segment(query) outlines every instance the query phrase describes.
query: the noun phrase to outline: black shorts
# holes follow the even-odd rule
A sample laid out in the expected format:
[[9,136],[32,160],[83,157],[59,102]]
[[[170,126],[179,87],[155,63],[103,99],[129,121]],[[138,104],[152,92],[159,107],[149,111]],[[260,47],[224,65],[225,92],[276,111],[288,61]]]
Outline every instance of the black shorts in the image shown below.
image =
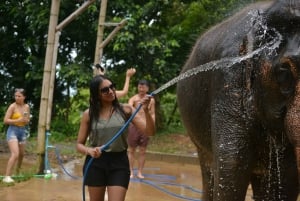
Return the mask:
[[[86,157],[83,169],[84,181],[84,185],[91,186],[121,186],[127,189],[129,184],[130,178],[129,159],[128,161],[127,150],[122,152],[103,152],[99,158],[93,158],[91,163],[89,163],[92,157],[88,156]],[[85,167],[86,169],[87,164],[91,164],[87,168],[87,172],[85,172]]]

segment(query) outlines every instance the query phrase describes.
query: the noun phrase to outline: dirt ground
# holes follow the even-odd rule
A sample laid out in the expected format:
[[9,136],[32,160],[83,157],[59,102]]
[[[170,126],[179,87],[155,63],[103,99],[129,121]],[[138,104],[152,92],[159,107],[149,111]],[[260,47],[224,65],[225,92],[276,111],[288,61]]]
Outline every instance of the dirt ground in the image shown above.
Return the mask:
[[[139,200],[148,201],[181,201],[185,200],[198,201],[202,201],[202,195],[201,174],[196,157],[181,157],[174,155],[162,155],[149,153],[144,171],[145,179],[142,180],[135,178],[131,180],[126,197],[126,201],[135,201]],[[61,167],[53,163],[51,164],[53,176],[50,180],[43,177],[36,176],[28,180],[19,182],[12,185],[7,185],[0,182],[0,195],[1,201],[21,201],[25,200],[36,201],[89,201],[87,189],[82,187],[82,176],[81,172],[83,160],[78,159],[73,161],[66,163]],[[5,164],[8,158],[8,154],[0,154],[0,172],[4,172]],[[25,160],[23,170],[28,170],[32,169],[33,161]],[[252,193],[251,188],[249,188],[246,196],[245,201],[253,201],[251,197]]]
[[[131,180],[125,201],[135,201],[139,200],[148,201],[177,201],[184,200],[201,201],[202,197],[202,192],[200,168],[194,162],[198,159],[194,158],[190,159],[185,157],[180,158],[175,156],[160,155],[150,154],[144,170],[145,179],[142,180],[135,178]],[[51,164],[55,167],[52,172],[58,176],[48,179],[41,177],[34,177],[26,181],[19,182],[12,185],[1,184],[0,191],[0,195],[1,201],[20,201],[24,200],[37,201],[79,201],[85,199],[88,201],[88,196],[87,189],[83,190],[82,185],[81,169],[83,160],[81,159],[64,164],[64,168],[68,171],[68,174],[61,168],[55,164]],[[8,154],[0,154],[0,171],[4,172],[4,165],[7,160]],[[26,161],[23,169],[30,169],[32,166],[32,161]],[[250,190],[247,196],[247,201],[251,200]]]
[[[126,197],[126,201],[136,201],[140,200],[147,201],[178,201],[183,200],[202,201],[202,193],[201,174],[194,146],[188,146],[180,152],[183,154],[171,154],[152,152],[148,151],[144,173],[146,177],[143,181],[136,178],[131,180]],[[27,180],[18,182],[12,185],[8,185],[0,182],[0,201],[20,201],[24,200],[37,201],[89,201],[87,189],[82,187],[82,168],[83,158],[71,160],[66,156],[63,156],[65,162],[61,165],[59,161],[51,160],[51,165],[53,176],[50,180],[40,176],[35,176]],[[0,174],[3,175],[9,155],[5,149],[5,145],[0,144]],[[36,169],[35,166],[37,163],[32,155],[26,155],[23,167],[23,172],[31,172]],[[186,136],[174,136],[175,141],[179,140],[176,145],[180,147],[191,143]],[[252,192],[250,186],[244,201],[249,201],[254,200],[251,198]],[[165,145],[170,149],[171,145]]]

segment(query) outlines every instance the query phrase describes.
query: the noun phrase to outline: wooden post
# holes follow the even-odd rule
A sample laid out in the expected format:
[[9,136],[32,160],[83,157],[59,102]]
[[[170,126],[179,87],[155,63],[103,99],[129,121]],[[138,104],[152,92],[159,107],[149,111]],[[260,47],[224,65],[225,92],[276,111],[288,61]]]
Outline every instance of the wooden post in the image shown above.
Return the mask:
[[56,71],[57,57],[59,42],[59,40],[61,32],[56,32],[55,37],[54,49],[52,57],[51,75],[50,77],[49,90],[47,112],[46,125],[46,129],[49,130],[50,130],[51,119],[53,102],[53,98],[55,83],[55,77]]
[[103,49],[110,41],[117,33],[120,29],[124,27],[127,22],[127,20],[125,19],[123,20],[119,23],[117,24],[115,28],[107,37],[104,41],[100,44],[99,49],[103,50]]
[[[100,46],[103,40],[104,26],[106,14],[107,6],[107,0],[101,0],[101,6],[99,16],[98,27],[97,36],[96,47],[95,51],[94,64],[98,64],[97,63],[101,64],[101,61],[103,52],[103,48],[100,48]],[[94,72],[94,75],[97,74],[95,70]]]
[[57,25],[56,30],[56,31],[60,31],[67,25],[83,12],[93,3],[96,1],[94,0],[88,0],[90,1],[85,1],[78,9],[69,16],[59,24]]
[[[73,20],[80,14],[87,9],[89,5],[95,2],[95,0],[88,0],[79,8],[61,23],[58,26],[58,19],[60,4],[60,0],[52,0],[51,7],[49,24],[47,45],[45,62],[44,67],[43,81],[41,97],[39,116],[38,129],[37,148],[39,168],[38,173],[42,174],[44,169],[45,151],[45,139],[46,131],[50,130],[52,107],[53,96],[55,80],[55,75],[59,42],[60,32],[63,28]],[[105,23],[105,19],[107,6],[107,0],[102,0],[101,5],[99,17],[96,47],[94,63],[96,64],[101,62],[104,47],[128,21],[122,20],[113,31],[107,38],[104,42],[103,37]]]
[[95,2],[95,0],[91,0],[87,1],[67,18],[61,23],[57,25],[58,21],[58,17],[60,5],[60,0],[52,0],[49,24],[47,45],[45,62],[44,67],[43,83],[42,90],[40,108],[38,128],[38,141],[37,146],[39,169],[39,173],[43,173],[44,168],[45,152],[45,139],[46,131],[50,130],[53,97],[55,80],[55,73],[56,69],[57,57],[59,43],[60,31],[80,14],[87,9],[89,5]]
[[[100,10],[98,26],[97,37],[95,52],[94,62],[94,66],[96,64],[101,64],[103,53],[103,49],[117,33],[121,28],[123,28],[127,21],[126,19],[122,20],[120,23],[105,23],[106,14],[107,6],[107,0],[102,0],[101,2],[101,6]],[[114,30],[109,34],[107,38],[103,41],[104,35],[104,29],[106,25],[111,25],[113,24],[113,26],[116,26]],[[93,71],[94,76],[98,74],[100,74],[99,73],[98,69],[94,68],[94,73]]]
[[48,36],[46,54],[44,69],[42,89],[40,106],[39,117],[38,128],[37,147],[39,168],[39,173],[43,173],[44,167],[43,168],[43,163],[45,155],[45,137],[46,127],[47,113],[47,109],[49,98],[49,90],[50,84],[49,86],[51,75],[51,70],[53,59],[55,40],[55,30],[58,22],[58,18],[60,5],[60,0],[52,0],[51,6],[50,17],[48,32]]

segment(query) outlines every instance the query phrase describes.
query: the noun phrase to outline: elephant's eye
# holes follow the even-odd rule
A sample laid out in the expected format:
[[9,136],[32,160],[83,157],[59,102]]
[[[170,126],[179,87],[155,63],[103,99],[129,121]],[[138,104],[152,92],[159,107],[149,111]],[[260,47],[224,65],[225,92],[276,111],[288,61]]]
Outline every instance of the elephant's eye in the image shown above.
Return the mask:
[[287,96],[291,95],[294,91],[295,84],[295,80],[292,73],[290,69],[292,67],[287,63],[282,63],[282,64],[276,67],[276,74],[275,72],[276,79],[280,87],[280,90],[283,95]]
[[277,81],[280,83],[282,83],[286,82],[291,79],[293,78],[292,73],[289,69],[290,69],[290,67],[288,63],[283,63],[278,69],[277,73],[276,71],[277,76],[275,77],[277,77]]

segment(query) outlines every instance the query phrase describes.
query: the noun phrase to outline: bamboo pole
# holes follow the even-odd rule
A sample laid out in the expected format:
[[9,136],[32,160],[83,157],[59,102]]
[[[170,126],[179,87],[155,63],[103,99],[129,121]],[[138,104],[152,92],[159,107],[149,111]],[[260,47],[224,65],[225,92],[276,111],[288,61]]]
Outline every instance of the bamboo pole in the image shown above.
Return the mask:
[[119,23],[117,25],[114,30],[110,33],[104,41],[100,44],[99,49],[100,49],[104,50],[103,49],[112,39],[117,33],[120,29],[124,27],[127,22],[127,20],[125,19],[123,20]]
[[[103,50],[100,46],[103,40],[104,26],[106,14],[107,4],[107,0],[102,0],[101,2],[101,6],[99,16],[98,29],[97,34],[97,38],[95,51],[94,64],[101,63],[102,58]],[[94,75],[97,74],[97,70],[95,68]]]
[[84,2],[77,10],[70,15],[58,25],[57,24],[56,31],[60,31],[68,24],[72,21],[78,16],[86,10],[91,4],[95,2],[95,0],[91,0]]
[[[87,0],[84,4],[58,25],[58,17],[60,5],[60,0],[52,0],[51,7],[49,24],[47,45],[45,62],[44,66],[44,70],[42,90],[40,107],[38,127],[38,139],[37,148],[39,167],[39,173],[43,173],[44,167],[43,168],[45,157],[45,139],[46,131],[50,130],[52,108],[53,104],[53,96],[55,80],[55,73],[57,60],[57,56],[59,43],[60,31],[72,21],[80,14],[87,9],[89,5],[95,2],[95,0]],[[103,37],[105,23],[105,19],[107,6],[107,0],[102,0],[101,5],[99,17],[96,47],[94,63],[101,63],[103,49],[108,43],[127,22],[126,20],[122,20],[120,23],[116,24],[117,26],[110,34],[104,42]]]
[[45,137],[46,127],[47,111],[47,107],[49,99],[48,94],[49,96],[49,85],[51,74],[51,70],[53,59],[55,39],[55,29],[57,25],[60,5],[60,0],[52,0],[51,7],[49,24],[47,45],[45,62],[44,67],[43,80],[41,98],[39,115],[38,130],[38,135],[37,139],[38,143],[37,147],[39,167],[39,173],[42,173],[43,169],[43,165],[45,150]]
[[50,130],[51,119],[53,102],[53,98],[55,83],[56,67],[57,61],[57,57],[59,44],[59,40],[61,32],[56,32],[55,37],[54,52],[53,50],[52,64],[50,80],[49,88],[49,92],[48,96],[49,100],[48,99],[47,113],[46,126],[46,130]]

